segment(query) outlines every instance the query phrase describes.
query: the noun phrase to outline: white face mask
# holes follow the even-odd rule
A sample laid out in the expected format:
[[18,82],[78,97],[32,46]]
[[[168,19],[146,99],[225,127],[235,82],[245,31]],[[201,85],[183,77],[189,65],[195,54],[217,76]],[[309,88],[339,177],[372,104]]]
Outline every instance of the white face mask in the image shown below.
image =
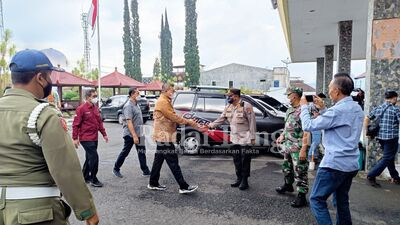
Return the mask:
[[136,97],[136,101],[140,101],[141,100],[141,96],[140,95]]
[[93,104],[97,104],[98,102],[98,98],[93,98],[95,99],[91,99],[91,103]]

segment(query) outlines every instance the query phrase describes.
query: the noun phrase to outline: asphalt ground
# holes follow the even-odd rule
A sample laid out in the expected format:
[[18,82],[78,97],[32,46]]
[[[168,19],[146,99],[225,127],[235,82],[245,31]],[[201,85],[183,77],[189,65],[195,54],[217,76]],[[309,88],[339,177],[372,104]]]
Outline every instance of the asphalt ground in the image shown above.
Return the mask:
[[[107,145],[101,138],[98,149],[100,160],[98,178],[105,184],[103,188],[89,188],[92,192],[100,218],[100,224],[115,225],[152,224],[174,225],[179,224],[197,225],[212,224],[299,224],[305,225],[316,224],[309,207],[297,209],[291,207],[290,202],[295,198],[296,194],[279,195],[275,192],[275,188],[283,183],[283,176],[280,166],[282,159],[266,154],[255,157],[252,161],[251,175],[249,179],[250,189],[243,191],[230,187],[230,183],[235,179],[232,157],[225,155],[180,155],[180,164],[185,178],[189,184],[199,185],[198,191],[188,195],[182,195],[178,193],[178,186],[165,162],[161,172],[160,183],[167,186],[167,191],[151,191],[146,188],[150,177],[142,177],[135,149],[133,149],[121,169],[124,179],[117,178],[111,173],[114,163],[123,146],[122,131],[121,125],[113,122],[104,122],[110,141]],[[365,179],[358,177],[354,179],[350,194],[350,202],[353,224],[360,225],[376,224],[400,225],[400,186],[381,180],[382,188],[378,189],[366,185]],[[148,136],[147,145],[147,164],[151,167],[154,155],[155,146]],[[84,150],[80,147],[78,151],[82,165],[84,161]],[[72,225],[82,224],[72,214],[70,221]],[[335,222],[335,210],[329,200],[328,206]],[[314,179],[315,171],[309,174],[311,188]],[[151,121],[148,121],[148,129],[151,129]]]

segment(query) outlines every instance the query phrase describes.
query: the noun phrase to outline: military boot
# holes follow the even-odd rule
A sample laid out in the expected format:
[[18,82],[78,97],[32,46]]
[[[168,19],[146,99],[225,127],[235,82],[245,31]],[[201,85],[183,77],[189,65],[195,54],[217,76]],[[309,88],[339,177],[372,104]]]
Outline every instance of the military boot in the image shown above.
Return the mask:
[[240,190],[245,190],[249,188],[248,181],[248,177],[243,177],[239,187]]
[[285,183],[285,184],[281,186],[276,188],[275,190],[280,194],[284,194],[286,192],[294,192],[293,186]]
[[241,183],[242,179],[241,177],[237,177],[237,179],[234,184],[233,182],[231,185],[231,187],[239,187]]
[[306,194],[302,193],[298,193],[298,195],[295,200],[291,203],[291,206],[295,208],[301,208],[299,207],[307,206]]

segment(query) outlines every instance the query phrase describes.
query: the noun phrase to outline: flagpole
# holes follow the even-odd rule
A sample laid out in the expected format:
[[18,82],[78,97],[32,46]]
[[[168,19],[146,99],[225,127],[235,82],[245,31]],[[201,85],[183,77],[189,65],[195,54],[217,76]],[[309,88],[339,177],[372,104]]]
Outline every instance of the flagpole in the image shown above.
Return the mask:
[[99,105],[100,107],[102,103],[101,98],[101,63],[100,40],[100,34],[99,17],[99,4],[100,0],[97,0],[97,22],[97,27],[98,45],[98,91]]

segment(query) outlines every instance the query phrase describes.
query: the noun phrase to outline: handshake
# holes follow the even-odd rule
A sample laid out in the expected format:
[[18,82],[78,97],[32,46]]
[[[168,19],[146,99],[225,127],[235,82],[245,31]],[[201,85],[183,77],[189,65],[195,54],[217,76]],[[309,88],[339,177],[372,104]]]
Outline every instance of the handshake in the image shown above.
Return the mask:
[[210,126],[211,122],[210,124],[209,122],[206,124],[202,122],[193,120],[194,119],[190,119],[189,122],[188,126],[189,125],[198,130],[201,132],[206,132],[210,129],[208,128],[213,128],[211,127]]

